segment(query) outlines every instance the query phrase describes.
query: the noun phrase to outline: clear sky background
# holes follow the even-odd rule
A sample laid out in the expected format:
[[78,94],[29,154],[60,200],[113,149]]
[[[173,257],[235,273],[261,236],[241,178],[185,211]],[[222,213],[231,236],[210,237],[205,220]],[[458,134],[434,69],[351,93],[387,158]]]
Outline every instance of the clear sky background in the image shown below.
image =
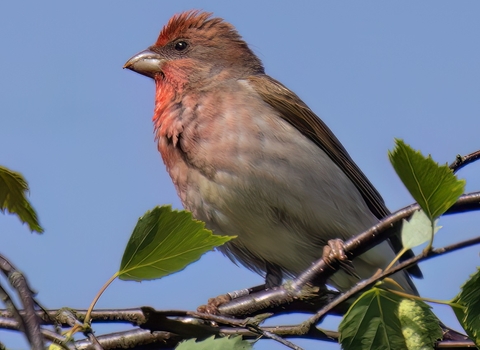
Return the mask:
[[[387,151],[393,147],[395,138],[400,138],[441,163],[452,162],[456,154],[466,154],[480,149],[480,20],[480,3],[472,1],[381,2],[377,1],[308,2],[266,1],[106,1],[3,1],[0,5],[0,150],[0,164],[23,173],[31,187],[30,197],[45,229],[44,235],[31,234],[14,216],[0,215],[1,252],[26,274],[40,301],[47,308],[86,308],[103,283],[118,269],[125,245],[138,218],[147,210],[161,204],[181,205],[155,145],[152,124],[154,85],[150,79],[121,68],[126,60],[155,41],[159,31],[174,13],[194,8],[210,11],[232,23],[264,63],[266,72],[294,91],[330,126],[358,164],[382,194],[392,211],[413,202],[388,162]],[[161,280],[140,283],[115,281],[99,301],[98,308],[116,308],[149,305],[158,309],[194,309],[212,296],[261,283],[261,277],[232,263],[219,252],[211,252],[182,272]],[[478,246],[421,264],[425,278],[415,281],[422,296],[440,299],[451,299],[479,263]],[[441,246],[478,235],[480,218],[477,212],[442,219],[435,246]],[[467,191],[480,190],[480,164],[472,164],[458,174],[467,180]],[[11,349],[28,348],[23,339],[11,332],[0,331],[0,340]],[[454,316],[447,307],[435,307],[435,311],[448,325],[455,325]],[[306,315],[279,318],[269,324],[301,322]],[[283,349],[271,341],[261,341],[256,349]],[[320,344],[310,341],[294,340],[307,349]],[[338,320],[333,318],[324,322],[323,327],[333,329]],[[97,328],[98,332],[120,328]],[[336,349],[338,344],[324,347]]]

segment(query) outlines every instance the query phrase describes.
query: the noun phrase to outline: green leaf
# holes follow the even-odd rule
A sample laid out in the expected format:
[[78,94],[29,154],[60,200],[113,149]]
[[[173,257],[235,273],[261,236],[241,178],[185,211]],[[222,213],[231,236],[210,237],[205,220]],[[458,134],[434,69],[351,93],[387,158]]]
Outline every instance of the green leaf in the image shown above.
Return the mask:
[[[418,210],[420,211],[416,211],[408,221],[404,219],[403,222],[401,236],[403,248],[407,250],[420,245],[425,242],[430,241],[432,234],[432,223],[423,210]],[[442,226],[437,226],[435,221],[434,235]]]
[[125,280],[136,280],[136,281],[157,279],[181,270],[191,263],[199,259],[201,255],[217,246],[221,245],[235,237],[225,236],[213,235],[210,230],[205,229],[204,223],[193,219],[190,212],[172,210],[171,206],[162,206],[146,212],[144,216],[140,218],[131,236],[124,253],[119,272],[119,278]]
[[379,288],[372,288],[360,296],[353,304],[345,315],[339,327],[342,349],[349,350],[385,349],[390,350],[433,348],[434,339],[440,338],[442,333],[437,320],[428,306],[422,302],[406,299],[386,290]]
[[176,350],[248,350],[252,348],[251,344],[244,340],[243,341],[241,336],[223,337],[215,338],[215,335],[202,341],[197,341],[193,339],[181,342],[176,348]]
[[458,320],[469,336],[475,343],[480,348],[480,269],[477,268],[477,270],[465,283],[461,288],[461,292],[454,298],[451,306],[456,315]]
[[396,313],[398,303],[395,299],[385,298],[386,291],[378,288],[372,288],[360,296],[353,304],[345,315],[339,327],[340,335],[340,342],[344,350],[357,349],[406,349],[406,344],[401,334],[401,325]]
[[26,194],[28,191],[28,185],[26,181],[20,173],[12,171],[5,167],[0,166],[0,210],[3,212],[7,211],[12,214],[16,214],[22,222],[27,224],[32,232],[35,231],[41,234],[44,230],[40,225],[35,211],[27,199]]
[[448,210],[457,200],[460,195],[464,192],[465,180],[458,180],[451,170],[447,165],[440,166],[438,163],[434,162],[431,156],[425,157],[419,152],[413,149],[401,140],[396,139],[396,146],[394,150],[389,152],[389,158],[396,172],[413,197],[431,220],[434,220]]

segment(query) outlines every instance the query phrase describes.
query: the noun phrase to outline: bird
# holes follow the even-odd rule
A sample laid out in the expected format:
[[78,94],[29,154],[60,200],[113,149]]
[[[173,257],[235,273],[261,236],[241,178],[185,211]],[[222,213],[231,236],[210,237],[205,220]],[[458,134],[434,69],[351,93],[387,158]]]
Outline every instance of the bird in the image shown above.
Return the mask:
[[[155,138],[161,156],[184,207],[216,234],[237,237],[219,248],[230,259],[265,277],[266,286],[270,288],[280,285],[285,278],[294,278],[323,256],[323,248],[330,240],[350,238],[376,224],[390,213],[380,195],[329,128],[295,93],[267,74],[261,61],[250,48],[232,24],[207,12],[191,10],[174,15],[162,29],[154,44],[130,58],[123,67],[154,80],[156,86],[153,122]],[[394,236],[352,260],[354,272],[341,268],[328,279],[329,285],[343,292],[387,266],[402,247],[398,236]],[[403,270],[391,276],[406,293],[419,294],[409,275],[422,276],[416,265],[407,272]]]

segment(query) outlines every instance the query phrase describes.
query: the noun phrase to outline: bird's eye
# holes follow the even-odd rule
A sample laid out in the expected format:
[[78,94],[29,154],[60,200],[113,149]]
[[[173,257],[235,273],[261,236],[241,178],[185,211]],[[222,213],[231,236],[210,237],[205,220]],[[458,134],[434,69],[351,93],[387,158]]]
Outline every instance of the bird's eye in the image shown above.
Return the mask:
[[183,51],[187,48],[188,44],[184,41],[178,41],[180,42],[176,42],[174,46],[175,50],[179,51]]

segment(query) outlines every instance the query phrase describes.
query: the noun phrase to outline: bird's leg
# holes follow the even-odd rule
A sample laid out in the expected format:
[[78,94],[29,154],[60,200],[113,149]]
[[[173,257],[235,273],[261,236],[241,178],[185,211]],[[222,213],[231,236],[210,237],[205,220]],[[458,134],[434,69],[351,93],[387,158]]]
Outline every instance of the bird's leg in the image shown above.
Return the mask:
[[228,292],[227,294],[223,294],[213,298],[208,299],[208,301],[206,305],[201,305],[197,307],[197,311],[201,313],[206,313],[215,315],[218,314],[218,306],[227,303],[232,300],[232,298]]
[[280,286],[282,283],[283,278],[281,269],[278,266],[268,263],[266,265],[266,270],[265,285],[264,289],[269,289]]
[[328,241],[328,245],[324,246],[323,253],[323,259],[327,265],[331,266],[334,261],[338,262],[341,268],[351,275],[358,276],[356,273],[352,264],[345,253],[344,246],[344,242],[340,239],[333,239]]
[[246,296],[256,292],[261,291],[266,289],[265,285],[259,285],[254,287],[238,290],[214,297],[209,299],[206,305],[202,305],[197,308],[198,313],[199,312],[213,314],[218,314],[218,306],[222,305],[231,301],[232,300]]
[[342,240],[338,239],[333,239],[328,241],[328,245],[324,246],[323,251],[323,258],[326,264],[330,266],[331,266],[331,263],[335,260],[339,262],[348,260],[344,250],[344,243]]
[[207,305],[202,305],[197,308],[197,311],[207,313],[214,314],[218,314],[218,306],[227,303],[232,300],[249,295],[262,290],[269,289],[280,286],[282,282],[282,272],[280,268],[274,265],[267,263],[266,266],[266,271],[265,284],[257,286],[250,288],[238,290],[231,292],[212,298],[208,299]]

